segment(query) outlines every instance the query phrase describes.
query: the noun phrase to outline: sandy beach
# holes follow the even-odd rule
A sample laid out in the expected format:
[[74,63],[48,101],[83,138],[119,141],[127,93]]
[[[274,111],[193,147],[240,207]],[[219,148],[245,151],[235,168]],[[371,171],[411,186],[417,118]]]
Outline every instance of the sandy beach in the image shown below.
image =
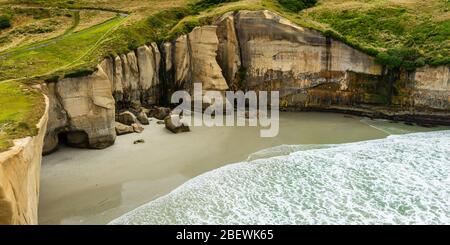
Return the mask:
[[[280,134],[274,138],[259,138],[259,127],[192,127],[191,132],[176,135],[171,133],[153,119],[142,134],[132,134],[119,137],[112,147],[102,150],[91,150],[62,147],[59,151],[43,158],[41,176],[41,190],[39,212],[39,224],[105,224],[125,213],[168,193],[193,177],[227,164],[245,160],[250,154],[266,148],[287,144],[336,144],[384,138],[392,132],[403,133],[430,130],[397,123],[375,121],[368,123],[368,119],[339,114],[309,112],[311,113],[280,113]],[[145,144],[132,144],[137,139],[145,139]]]

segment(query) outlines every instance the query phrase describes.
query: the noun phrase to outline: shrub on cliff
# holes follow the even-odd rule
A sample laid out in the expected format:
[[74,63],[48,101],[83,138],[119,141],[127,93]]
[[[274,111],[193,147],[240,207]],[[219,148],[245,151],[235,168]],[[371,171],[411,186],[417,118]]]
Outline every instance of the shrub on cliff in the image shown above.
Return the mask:
[[376,57],[376,61],[380,64],[384,65],[388,68],[393,69],[403,68],[407,70],[411,71],[418,67],[425,65],[425,60],[421,54],[416,49],[410,48],[399,48],[397,49],[390,49],[385,52],[380,52]]
[[317,0],[278,0],[279,3],[287,10],[293,12],[299,12],[304,9],[309,8],[313,6],[317,3]]
[[5,15],[0,15],[0,30],[1,30],[11,27],[11,18],[9,16]]

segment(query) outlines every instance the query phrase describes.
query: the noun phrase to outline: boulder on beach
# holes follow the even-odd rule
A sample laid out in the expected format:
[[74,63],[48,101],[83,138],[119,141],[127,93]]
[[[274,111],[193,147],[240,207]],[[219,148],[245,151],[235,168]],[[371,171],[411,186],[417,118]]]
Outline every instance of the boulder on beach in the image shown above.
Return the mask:
[[146,113],[143,111],[141,111],[141,112],[137,114],[137,119],[141,124],[145,125],[149,125],[149,120]]
[[137,117],[132,113],[128,111],[126,111],[121,113],[117,115],[116,116],[116,121],[129,126],[132,126],[132,124],[138,123]]
[[119,135],[123,135],[127,134],[134,133],[134,128],[131,126],[126,125],[119,122],[116,122],[115,125],[116,134]]
[[169,116],[171,112],[170,108],[162,107],[154,107],[150,109],[149,108],[148,116],[156,118],[160,120],[164,120],[167,116]]
[[165,125],[166,128],[170,131],[176,134],[185,132],[189,132],[190,130],[189,126],[188,126],[178,120],[180,120],[180,117],[178,116],[169,116],[164,119]]
[[135,130],[133,131],[137,133],[141,133],[145,130],[144,129],[141,124],[137,123],[135,123],[131,125],[133,128]]

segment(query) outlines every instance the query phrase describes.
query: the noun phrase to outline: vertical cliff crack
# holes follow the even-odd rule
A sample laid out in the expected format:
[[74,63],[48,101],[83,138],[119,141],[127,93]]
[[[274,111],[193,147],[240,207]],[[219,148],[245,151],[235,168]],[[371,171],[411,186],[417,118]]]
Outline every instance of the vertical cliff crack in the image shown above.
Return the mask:
[[[233,20],[234,30],[237,42],[239,53],[240,65],[239,69],[240,71],[242,67],[245,70],[247,70],[247,66],[246,68],[244,64],[243,53],[243,49],[242,45],[241,40],[238,29],[238,23],[237,25],[238,19],[238,13],[234,13],[236,14],[233,14]],[[247,75],[246,73],[245,76]]]
[[196,81],[192,81],[192,77],[191,75],[193,71],[193,65],[192,58],[193,54],[192,53],[192,49],[190,39],[190,37],[188,33],[186,36],[187,50],[189,51],[187,52],[189,63],[189,73],[187,76],[186,80],[189,80],[189,90],[190,92],[193,88],[193,83],[197,82]]
[[331,37],[326,37],[326,73],[327,71],[326,78],[326,82],[329,83],[330,81],[330,77],[328,73],[331,71],[332,67],[332,58],[331,49],[332,41]]

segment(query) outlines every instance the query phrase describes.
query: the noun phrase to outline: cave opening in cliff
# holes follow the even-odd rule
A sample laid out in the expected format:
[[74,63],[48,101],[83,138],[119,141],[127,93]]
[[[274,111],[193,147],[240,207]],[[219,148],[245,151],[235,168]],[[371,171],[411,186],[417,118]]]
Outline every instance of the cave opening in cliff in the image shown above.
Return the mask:
[[66,146],[84,148],[88,147],[89,144],[88,137],[87,133],[84,131],[71,131],[67,132],[62,132],[58,133],[58,141],[60,146]]

